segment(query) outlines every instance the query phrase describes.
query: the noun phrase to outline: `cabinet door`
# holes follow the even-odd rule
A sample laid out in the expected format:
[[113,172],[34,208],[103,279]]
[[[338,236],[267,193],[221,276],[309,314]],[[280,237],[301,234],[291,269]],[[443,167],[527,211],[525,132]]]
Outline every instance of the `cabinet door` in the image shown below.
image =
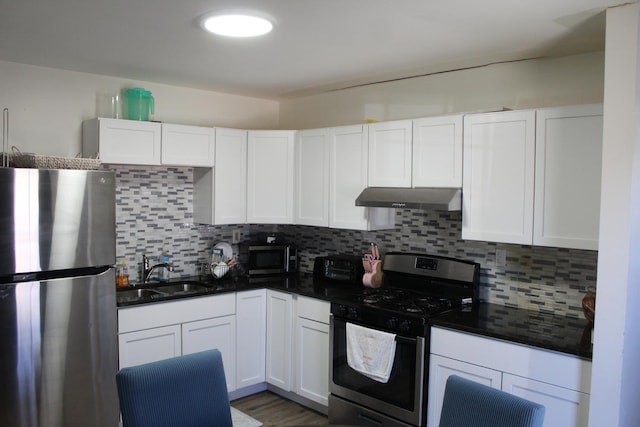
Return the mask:
[[237,337],[236,341],[237,357],[236,371],[237,389],[265,382],[266,321],[266,289],[238,292],[236,296]]
[[363,125],[334,128],[330,141],[330,199],[329,226],[334,228],[364,230],[368,229],[367,220],[367,208],[355,206],[355,201],[358,196],[367,186],[368,156],[368,145]]
[[462,238],[467,239],[522,244],[532,244],[534,188],[535,137],[535,111],[527,110],[471,115],[464,118],[463,179],[463,207]]
[[267,342],[266,365],[266,381],[286,391],[292,391],[292,350],[293,320],[293,297],[291,294],[267,290]]
[[215,144],[214,129],[207,127],[190,126],[171,124],[162,124],[162,154],[161,161],[162,165],[192,166],[213,167],[215,156]]
[[181,330],[180,325],[167,326],[120,334],[118,335],[119,347],[119,362],[120,368],[138,365],[179,356],[181,355]]
[[296,143],[295,223],[301,225],[318,226],[325,227],[329,226],[329,146],[330,131],[325,129],[303,131],[297,132]]
[[161,124],[152,122],[99,118],[98,125],[99,155],[103,163],[146,165],[160,165],[161,159]]
[[451,375],[457,375],[497,389],[501,389],[502,373],[495,370],[449,358],[430,354],[428,403],[427,426],[439,426],[440,418],[447,378]]
[[544,427],[553,427],[557,426],[576,427],[586,426],[588,424],[589,402],[589,395],[584,393],[529,379],[504,373],[503,376],[502,389],[507,392],[518,396],[541,404],[545,406]]
[[234,129],[216,128],[216,157],[218,161],[215,167],[214,204],[214,224],[246,224],[247,211],[247,131]]
[[293,224],[294,146],[295,131],[248,131],[248,185],[247,218],[248,223],[279,224]]
[[329,325],[304,318],[298,316],[296,327],[296,352],[297,356],[296,387],[296,393],[311,400],[326,406],[328,405],[329,385]]
[[235,315],[231,315],[191,322],[182,325],[182,346],[183,354],[189,354],[212,349],[218,349],[222,355],[223,362],[228,391],[233,391],[236,387],[236,368],[235,364],[236,358],[236,330]]
[[461,115],[448,116],[418,119],[413,121],[413,130],[412,181],[413,187],[447,187],[460,188],[462,184],[462,128],[463,124]]
[[370,124],[368,127],[369,157],[368,186],[373,187],[411,187],[412,165],[412,120],[403,120]]
[[597,250],[598,245],[601,177],[602,151],[602,130],[603,114],[601,105],[585,105],[581,106],[543,109],[537,111],[534,237],[533,243],[537,245]]

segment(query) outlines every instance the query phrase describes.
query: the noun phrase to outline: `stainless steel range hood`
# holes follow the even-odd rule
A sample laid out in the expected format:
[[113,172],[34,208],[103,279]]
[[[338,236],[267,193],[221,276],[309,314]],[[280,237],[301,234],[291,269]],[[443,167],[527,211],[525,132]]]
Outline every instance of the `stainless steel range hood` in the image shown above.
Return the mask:
[[462,206],[461,189],[457,188],[408,188],[386,187],[370,187],[363,190],[356,200],[356,206],[410,209],[460,211]]

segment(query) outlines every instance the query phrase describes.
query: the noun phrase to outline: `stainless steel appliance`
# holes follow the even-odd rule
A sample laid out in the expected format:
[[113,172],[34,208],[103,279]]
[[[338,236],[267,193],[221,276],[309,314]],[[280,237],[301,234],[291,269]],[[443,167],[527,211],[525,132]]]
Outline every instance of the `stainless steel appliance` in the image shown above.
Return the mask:
[[249,246],[248,251],[248,255],[247,272],[249,276],[272,275],[289,274],[298,271],[298,254],[296,246],[289,244],[276,244],[254,243]]
[[[431,255],[396,253],[392,252],[385,256],[383,265],[384,283],[381,288],[367,288],[339,302],[332,302],[330,330],[331,337],[329,419],[331,424],[350,424],[391,427],[422,426],[426,424],[430,328],[429,319],[433,316],[471,304],[477,299],[480,266],[476,263]],[[389,379],[386,383],[374,380],[353,369],[347,361],[347,323],[394,334],[396,343],[394,360]]]
[[117,369],[117,339],[115,281],[115,179],[112,171],[45,170],[1,168],[0,173],[0,327],[0,412],[3,425],[14,427],[54,426],[58,427],[117,426],[119,414],[115,376]]
[[357,256],[343,255],[329,255],[317,257],[314,262],[314,276],[319,278],[342,282],[355,283],[362,283],[362,279],[364,272],[362,258]]

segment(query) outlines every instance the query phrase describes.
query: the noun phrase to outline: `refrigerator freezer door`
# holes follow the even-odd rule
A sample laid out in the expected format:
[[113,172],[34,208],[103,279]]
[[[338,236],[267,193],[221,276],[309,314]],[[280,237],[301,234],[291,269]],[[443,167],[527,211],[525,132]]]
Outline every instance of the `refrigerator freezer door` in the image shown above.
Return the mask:
[[113,427],[118,425],[118,407],[115,377],[117,370],[117,333],[114,276],[113,267],[98,275],[0,285],[0,377],[2,425],[17,427],[57,426],[62,427]]
[[0,172],[0,252],[0,277],[17,274],[72,269],[115,264],[115,179],[113,171],[47,170],[2,168]]

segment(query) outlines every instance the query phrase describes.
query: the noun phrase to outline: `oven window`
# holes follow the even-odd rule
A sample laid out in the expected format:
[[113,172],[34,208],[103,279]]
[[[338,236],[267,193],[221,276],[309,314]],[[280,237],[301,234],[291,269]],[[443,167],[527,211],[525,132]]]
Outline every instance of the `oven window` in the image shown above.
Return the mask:
[[396,343],[396,352],[390,378],[386,384],[371,379],[359,373],[347,365],[346,334],[346,321],[334,317],[333,356],[333,380],[335,384],[394,405],[410,411],[414,411],[416,376],[416,342],[409,343],[403,340]]

